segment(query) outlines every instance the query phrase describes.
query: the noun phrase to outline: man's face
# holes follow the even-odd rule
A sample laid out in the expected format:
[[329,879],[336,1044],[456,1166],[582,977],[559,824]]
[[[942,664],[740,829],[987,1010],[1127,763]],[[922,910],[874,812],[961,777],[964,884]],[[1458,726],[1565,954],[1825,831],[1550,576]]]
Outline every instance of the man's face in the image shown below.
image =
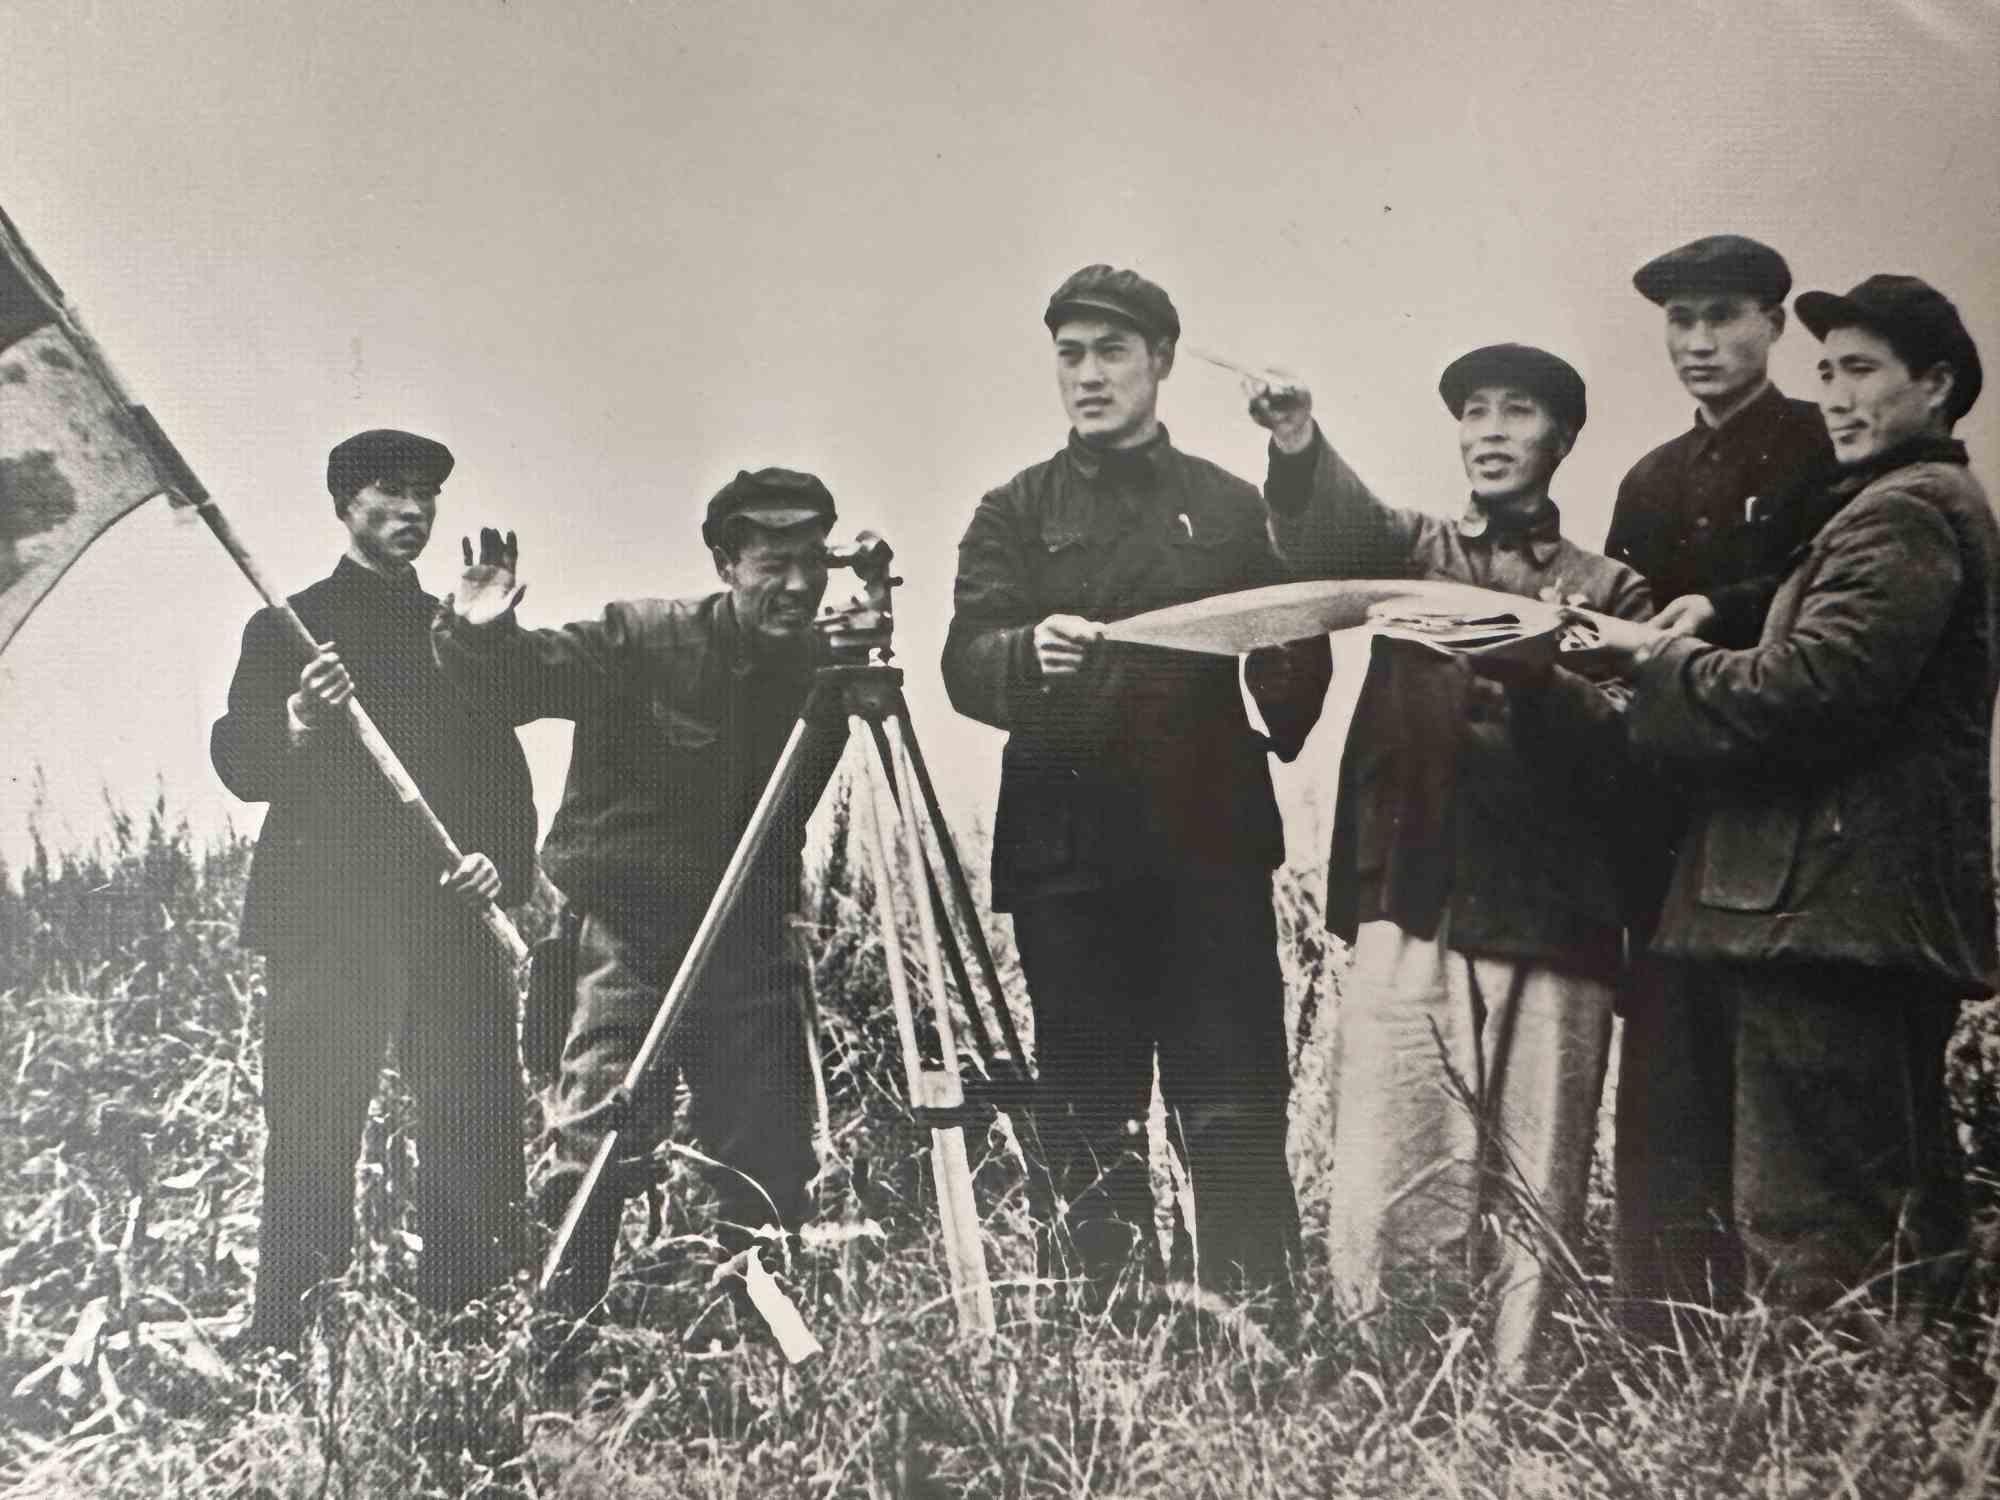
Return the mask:
[[1767,377],[1770,348],[1783,329],[1783,308],[1761,306],[1753,298],[1737,293],[1687,293],[1665,303],[1667,347],[1674,370],[1689,393],[1704,404],[1724,407],[1760,386]]
[[828,582],[825,527],[815,520],[779,530],[761,527],[746,528],[746,537],[733,561],[722,549],[714,549],[718,575],[731,592],[737,621],[757,642],[769,645],[797,644],[805,638]]
[[434,521],[440,485],[424,468],[412,466],[374,480],[359,490],[345,508],[341,517],[350,534],[350,550],[377,571],[390,571],[413,563],[426,546]]
[[1477,388],[1466,397],[1459,420],[1459,439],[1464,467],[1475,497],[1485,506],[1545,496],[1552,474],[1569,450],[1569,441],[1547,406],[1533,394],[1516,386],[1498,385]]
[[1138,445],[1150,438],[1155,428],[1158,387],[1172,365],[1171,346],[1163,345],[1156,354],[1141,333],[1127,325],[1107,320],[1078,319],[1058,325],[1054,337],[1059,388],[1066,414],[1080,439],[1094,447],[1114,449]]
[[1922,375],[1913,375],[1888,342],[1872,332],[1854,326],[1829,330],[1817,368],[1821,384],[1818,400],[1840,464],[1859,464],[1889,450],[1914,437],[1949,430],[1943,414],[1952,381],[1942,365]]

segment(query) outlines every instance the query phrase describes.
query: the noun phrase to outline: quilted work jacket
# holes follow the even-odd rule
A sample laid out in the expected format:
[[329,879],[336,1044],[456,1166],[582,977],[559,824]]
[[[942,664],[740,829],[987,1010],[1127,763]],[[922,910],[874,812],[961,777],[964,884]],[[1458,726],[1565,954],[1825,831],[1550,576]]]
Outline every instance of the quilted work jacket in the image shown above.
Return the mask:
[[2000,528],[1958,442],[1926,439],[1841,476],[1832,496],[1846,501],[1799,555],[1771,603],[1757,647],[1734,651],[1683,639],[1665,645],[1639,668],[1629,727],[1635,749],[1679,776],[1705,805],[1692,836],[1683,843],[1655,942],[1656,951],[1691,959],[1833,960],[1933,976],[1966,995],[1987,994],[1996,985],[1989,759],[1991,717],[2000,675]]

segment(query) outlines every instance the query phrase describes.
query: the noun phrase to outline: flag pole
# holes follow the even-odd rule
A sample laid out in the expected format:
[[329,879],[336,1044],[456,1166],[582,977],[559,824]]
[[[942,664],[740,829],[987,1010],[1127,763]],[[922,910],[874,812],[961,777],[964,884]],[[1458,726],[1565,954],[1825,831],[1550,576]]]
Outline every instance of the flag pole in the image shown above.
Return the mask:
[[[175,502],[195,509],[254,587],[310,655],[317,655],[321,646],[283,596],[271,584],[194,472],[147,407],[133,402],[106,357],[69,306],[56,282],[33,254],[5,212],[0,209],[0,266],[9,266],[50,323],[59,328],[129,427],[123,435],[137,440],[151,461],[161,488]],[[456,867],[465,857],[360,702],[350,695],[346,707],[351,728],[400,801],[425,830],[449,869]],[[529,957],[527,947],[516,927],[491,899],[481,908],[480,919],[518,967]]]
[[[350,727],[406,809],[421,824],[449,868],[455,868],[465,855],[432,809],[396,753],[355,695],[349,697],[345,706]],[[212,497],[205,496],[191,505],[267,604],[278,614],[297,641],[311,655],[317,655],[322,647],[284,596],[277,592]],[[518,929],[493,900],[487,899],[480,910],[481,921],[517,966],[527,962],[528,948]]]

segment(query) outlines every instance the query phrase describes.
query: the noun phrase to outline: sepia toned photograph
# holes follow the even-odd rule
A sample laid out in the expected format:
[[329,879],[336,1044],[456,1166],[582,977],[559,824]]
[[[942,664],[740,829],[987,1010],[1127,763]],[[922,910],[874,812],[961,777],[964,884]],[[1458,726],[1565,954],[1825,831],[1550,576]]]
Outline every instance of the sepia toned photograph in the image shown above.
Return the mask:
[[0,1497],[478,1497],[1973,1497],[2000,1485],[2000,1017],[1993,798],[2000,655],[2000,419],[1981,360],[2000,345],[2000,12],[1987,0],[1544,0],[992,7],[494,0],[0,4],[0,835]]

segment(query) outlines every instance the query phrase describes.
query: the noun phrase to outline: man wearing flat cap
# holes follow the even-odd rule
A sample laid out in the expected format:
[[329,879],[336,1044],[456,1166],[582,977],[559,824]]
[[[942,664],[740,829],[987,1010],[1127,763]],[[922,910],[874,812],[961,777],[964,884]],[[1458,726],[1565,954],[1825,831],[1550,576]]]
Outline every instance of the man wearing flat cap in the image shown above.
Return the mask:
[[[1640,294],[1663,309],[1667,351],[1675,373],[1697,404],[1693,427],[1640,458],[1621,483],[1605,551],[1646,575],[1662,611],[1659,623],[1743,646],[1755,641],[1767,592],[1753,581],[1782,570],[1790,553],[1809,539],[1822,519],[1812,508],[1835,466],[1825,424],[1814,403],[1784,397],[1767,374],[1771,348],[1784,329],[1791,274],[1779,252],[1745,236],[1713,234],[1649,260],[1632,278]],[[1727,1233],[1727,1080],[1716,1029],[1677,991],[1675,968],[1641,960],[1627,976],[1614,1150],[1618,1231],[1614,1244],[1615,1276],[1633,1328],[1664,1334],[1663,1302],[1732,1296],[1741,1258]],[[1629,846],[1636,952],[1643,952],[1686,818],[1663,783]]]
[[1950,301],[1916,277],[1877,275],[1844,294],[1804,293],[1794,308],[1821,345],[1819,402],[1840,469],[1815,506],[1829,516],[1770,597],[1757,642],[1740,650],[1658,630],[1607,630],[1604,650],[1635,682],[1628,726],[1633,752],[1696,790],[1698,815],[1680,847],[1652,948],[1681,967],[1683,990],[1720,1035],[1729,1120],[1727,1197],[1757,1285],[1795,1307],[1822,1309],[1863,1284],[1899,1306],[1950,1294],[1965,1230],[1962,1173],[1943,1086],[1945,1050],[1961,1000],[1993,992],[1996,976],[1989,809],[1991,712],[2000,678],[2000,529],[1952,431],[1983,383],[1978,351]]
[[[1551,1252],[1532,1218],[1512,1212],[1521,1192],[1539,1202],[1545,1227],[1567,1240],[1579,1229],[1625,924],[1613,865],[1623,762],[1615,700],[1561,666],[1491,677],[1473,658],[1378,634],[1341,761],[1326,921],[1354,950],[1354,974],[1342,997],[1329,1242],[1332,1272],[1350,1298],[1367,1306],[1414,1274],[1491,1274],[1499,1291],[1494,1358],[1503,1371],[1522,1373],[1560,1282],[1539,1267]],[[1549,484],[1586,420],[1585,383],[1564,359],[1528,345],[1477,348],[1448,365],[1437,388],[1456,425],[1471,498],[1456,520],[1387,505],[1370,491],[1318,430],[1303,386],[1269,386],[1252,397],[1251,416],[1273,433],[1265,495],[1275,544],[1299,577],[1446,579],[1525,596],[1577,601],[1596,611],[1638,621],[1652,613],[1648,591],[1636,572],[1564,539]],[[1477,1227],[1490,1216],[1509,1222],[1502,1246],[1481,1244]]]
[[[1642,457],[1621,481],[1605,551],[1642,573],[1661,605],[1769,574],[1815,529],[1805,512],[1805,497],[1830,469],[1832,457],[1818,409],[1811,402],[1786,398],[1767,372],[1771,349],[1784,330],[1791,272],[1776,250],[1743,236],[1715,234],[1655,257],[1632,276],[1635,288],[1663,310],[1667,350],[1674,372],[1697,405],[1693,427]],[[1739,628],[1754,633],[1758,622],[1751,619]]]
[[1172,370],[1181,321],[1165,291],[1133,272],[1094,264],[1061,284],[1044,313],[1071,435],[1062,450],[984,495],[960,544],[954,614],[941,667],[957,710],[1007,732],[991,865],[994,908],[1010,912],[1033,1009],[1039,1090],[1030,1143],[1040,1202],[1057,1216],[1044,1240],[1044,1268],[1073,1276],[1100,1302],[1154,1245],[1144,1129],[1156,1058],[1167,1115],[1193,1180],[1195,1268],[1211,1290],[1289,1297],[1299,1220],[1285,1156],[1289,1078],[1271,880],[1284,840],[1265,756],[1295,757],[1317,716],[1331,668],[1325,641],[1253,654],[1245,670],[1270,736],[1252,730],[1232,662],[1113,644],[1101,639],[1103,623],[1147,610],[1280,580],[1254,487],[1173,446],[1157,415],[1159,386]]
[[[565,717],[576,724],[567,784],[542,852],[544,869],[582,921],[577,935],[575,1007],[562,1052],[554,1115],[533,1177],[538,1215],[557,1226],[607,1130],[616,1126],[629,1156],[607,1176],[579,1227],[552,1295],[558,1310],[580,1318],[596,1309],[606,1291],[625,1200],[647,1185],[646,1160],[671,1123],[676,1072],[689,1091],[689,1129],[703,1153],[723,1166],[711,1177],[724,1253],[743,1251],[767,1225],[794,1231],[806,1217],[812,1172],[808,966],[793,915],[799,910],[803,825],[773,830],[681,1024],[628,1120],[609,1120],[606,1107],[637,1053],[812,688],[813,619],[827,582],[825,540],[836,515],[833,497],[817,476],[777,467],[739,473],[709,501],[701,533],[723,588],[698,598],[612,601],[598,618],[536,631],[518,624],[515,540],[487,529],[434,633],[438,657],[448,674],[510,724]],[[831,760],[804,770],[806,785],[824,786]]]
[[[331,450],[326,479],[348,546],[332,574],[289,600],[324,649],[308,661],[274,609],[249,620],[225,715],[214,724],[210,750],[217,773],[238,798],[270,804],[252,863],[241,940],[268,955],[263,1104],[268,1124],[252,1344],[295,1345],[304,1326],[301,1299],[316,1282],[342,1272],[350,1256],[355,1158],[383,1059],[390,1051],[415,1100],[422,1160],[415,1193],[415,1229],[424,1242],[416,1289],[425,1303],[448,1312],[511,1274],[519,1260],[523,1171],[519,1124],[523,1104],[513,972],[477,916],[486,900],[521,901],[533,882],[534,811],[527,766],[510,724],[444,680],[433,663],[428,634],[438,600],[422,590],[412,566],[428,541],[452,453],[430,438],[379,428],[352,436]],[[440,871],[434,849],[344,723],[345,702],[357,695],[458,845],[469,852],[456,870]]]

